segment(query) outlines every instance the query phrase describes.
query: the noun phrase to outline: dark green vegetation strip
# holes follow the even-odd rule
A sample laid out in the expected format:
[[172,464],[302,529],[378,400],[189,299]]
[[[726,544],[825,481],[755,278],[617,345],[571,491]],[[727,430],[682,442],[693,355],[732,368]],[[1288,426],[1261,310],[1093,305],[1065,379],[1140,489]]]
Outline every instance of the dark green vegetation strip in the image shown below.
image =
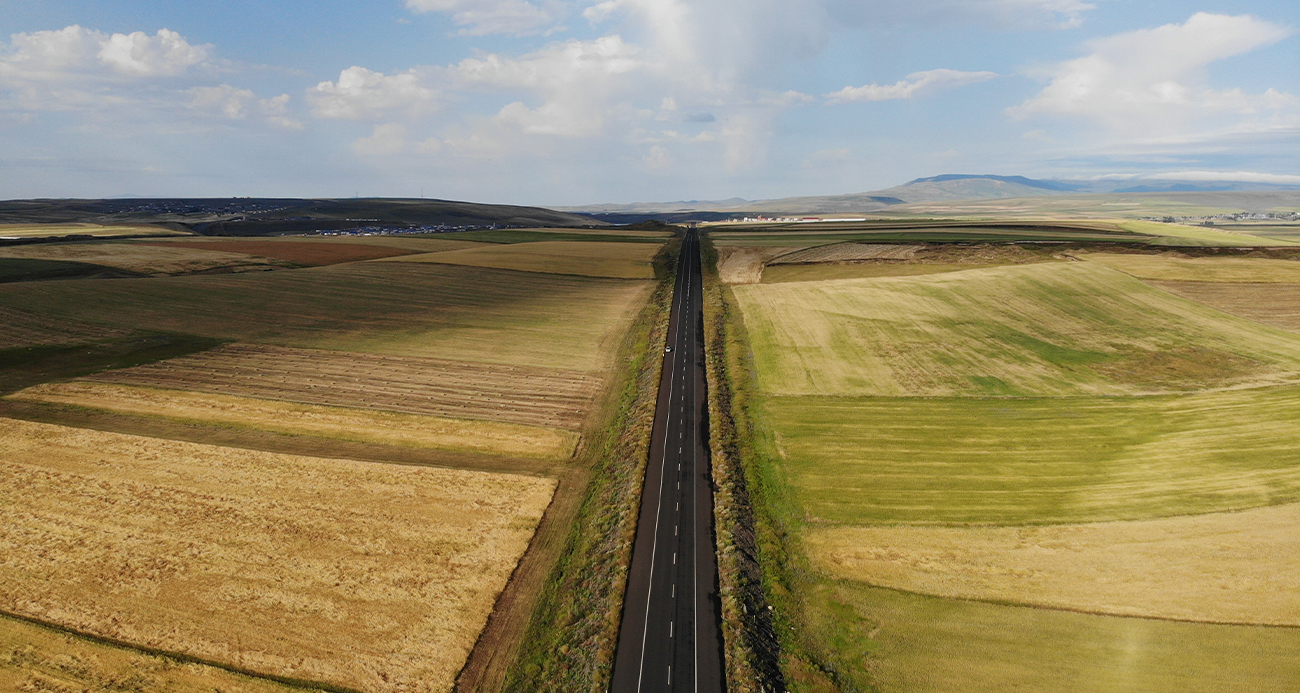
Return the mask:
[[[740,336],[744,331],[737,312],[729,306],[717,269],[717,252],[707,236],[701,242],[704,277],[704,314],[709,403],[708,415],[713,476],[717,487],[715,498],[716,533],[726,661],[726,679],[732,692],[745,693],[786,690],[780,666],[780,644],[766,596],[763,569],[764,556],[780,550],[780,542],[772,534],[770,520],[760,523],[755,515],[754,495],[765,490],[750,483],[755,462],[749,442],[753,435],[744,405],[748,390],[736,391],[733,373],[746,367]],[[760,525],[767,531],[761,536]]]
[[78,344],[22,347],[0,350],[0,396],[40,383],[78,377],[114,368],[127,368],[207,350],[221,344],[222,340],[189,335],[151,332],[139,332],[122,338]]
[[661,237],[651,237],[635,235],[550,232],[521,229],[497,229],[491,230],[443,233],[412,236],[425,238],[472,241],[505,244],[550,241],[618,242],[661,243],[668,239]]
[[0,258],[0,283],[41,280],[121,277],[131,277],[140,275],[122,270],[86,263],[57,260],[14,258]]
[[655,410],[662,362],[660,358],[666,338],[679,242],[671,242],[654,259],[658,286],[627,334],[618,361],[623,370],[601,415],[601,425],[585,438],[577,463],[589,470],[589,481],[566,543],[540,593],[517,657],[506,677],[505,691],[577,691],[604,692],[608,686],[615,648]]

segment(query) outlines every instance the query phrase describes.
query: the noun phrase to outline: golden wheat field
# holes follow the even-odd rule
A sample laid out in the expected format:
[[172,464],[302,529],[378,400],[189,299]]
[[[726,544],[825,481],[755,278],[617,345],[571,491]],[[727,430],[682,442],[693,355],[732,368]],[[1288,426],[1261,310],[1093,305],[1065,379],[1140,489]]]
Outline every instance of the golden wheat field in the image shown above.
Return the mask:
[[39,245],[0,248],[0,257],[7,258],[50,260],[81,262],[119,269],[142,274],[179,274],[220,268],[267,269],[281,265],[271,259],[235,252],[228,252],[189,247],[183,245],[169,246],[122,242],[83,242],[81,243]]
[[556,482],[545,478],[321,459],[203,445],[0,419],[0,527],[0,609],[84,632],[272,674],[331,683],[367,691],[448,691],[551,498]]
[[1300,556],[1300,505],[1292,504],[1237,512],[1184,516],[1145,521],[1013,527],[905,527],[901,526],[810,528],[804,537],[813,562],[832,576],[938,596],[1044,606],[1095,613],[1213,622],[1300,626],[1300,575],[1290,568]]
[[285,685],[272,680],[233,673],[217,667],[183,662],[94,641],[16,619],[0,616],[0,690],[60,693],[195,693],[287,693],[291,691],[313,691],[317,689]]
[[87,223],[51,224],[0,224],[0,238],[7,237],[18,238],[81,235],[100,237],[131,235],[142,235],[161,236],[184,235],[179,232],[158,227],[148,226],[114,225],[103,225]]
[[649,279],[654,277],[651,261],[660,248],[660,244],[643,242],[633,243],[573,241],[539,241],[526,243],[499,244],[427,254],[390,258],[385,260],[400,262],[426,262],[521,271],[632,279]]
[[587,372],[428,358],[233,343],[196,354],[125,369],[112,370],[87,378],[95,381],[353,408],[374,409],[464,419],[475,419],[579,430],[602,382],[602,377]]
[[571,457],[579,436],[573,432],[511,423],[458,419],[405,413],[286,402],[216,394],[84,381],[40,384],[10,395],[7,399],[82,407],[135,415],[159,417],[177,421],[255,429],[290,435],[305,435],[373,443],[561,460]]

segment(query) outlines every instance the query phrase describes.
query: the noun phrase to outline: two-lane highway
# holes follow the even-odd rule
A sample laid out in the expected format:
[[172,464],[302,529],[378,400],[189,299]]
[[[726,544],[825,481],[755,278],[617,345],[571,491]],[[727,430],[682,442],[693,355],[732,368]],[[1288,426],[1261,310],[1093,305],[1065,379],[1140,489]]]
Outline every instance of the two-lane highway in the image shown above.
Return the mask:
[[702,282],[698,235],[693,229],[686,234],[679,263],[655,423],[612,678],[611,693],[681,692],[722,693],[724,686],[710,467],[704,426],[707,397],[703,355]]

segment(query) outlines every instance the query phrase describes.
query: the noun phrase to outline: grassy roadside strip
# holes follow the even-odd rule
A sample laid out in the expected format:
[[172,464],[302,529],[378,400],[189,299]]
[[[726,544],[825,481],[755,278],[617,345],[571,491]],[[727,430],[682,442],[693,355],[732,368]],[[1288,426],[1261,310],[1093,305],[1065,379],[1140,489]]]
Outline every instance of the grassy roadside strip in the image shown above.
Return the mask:
[[662,365],[661,355],[666,337],[680,241],[668,242],[654,260],[658,285],[627,334],[620,353],[621,372],[597,420],[601,423],[584,436],[577,463],[587,477],[580,507],[572,521],[562,549],[536,599],[517,654],[505,676],[503,691],[606,691],[610,677],[637,518]]
[[715,521],[727,680],[735,693],[757,693],[786,690],[781,667],[781,647],[767,595],[763,566],[783,557],[782,533],[770,517],[762,515],[764,498],[771,492],[756,473],[752,423],[746,411],[748,361],[743,322],[717,272],[717,251],[708,237],[702,239],[703,290],[710,446],[715,492]]

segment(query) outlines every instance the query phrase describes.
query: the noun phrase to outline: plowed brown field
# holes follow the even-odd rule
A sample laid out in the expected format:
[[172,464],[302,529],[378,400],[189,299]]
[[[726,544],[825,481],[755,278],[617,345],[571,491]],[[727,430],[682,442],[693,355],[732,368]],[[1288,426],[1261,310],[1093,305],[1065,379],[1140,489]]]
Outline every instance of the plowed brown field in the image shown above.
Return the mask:
[[422,358],[244,344],[232,344],[202,353],[127,369],[108,371],[90,378],[97,381],[233,395],[314,404],[375,409],[469,419],[482,419],[579,430],[602,380],[598,376],[581,372]]

